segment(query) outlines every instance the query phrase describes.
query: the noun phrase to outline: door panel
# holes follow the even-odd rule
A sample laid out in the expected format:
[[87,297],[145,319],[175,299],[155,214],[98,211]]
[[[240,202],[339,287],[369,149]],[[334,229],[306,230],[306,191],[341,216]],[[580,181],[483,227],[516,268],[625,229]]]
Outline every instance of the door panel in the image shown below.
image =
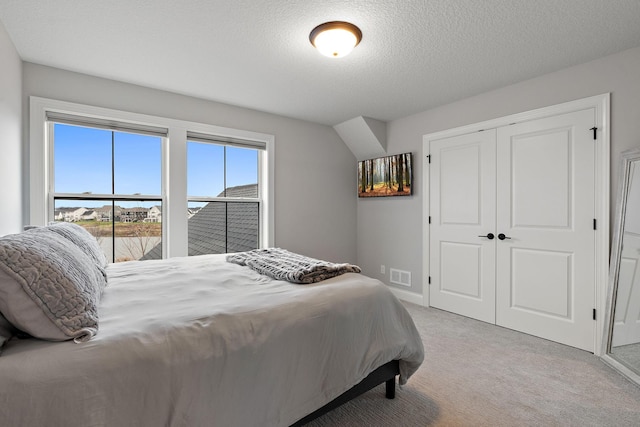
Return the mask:
[[571,173],[571,150],[569,129],[553,129],[543,132],[511,136],[511,163],[512,185],[511,189],[513,226],[518,227],[541,228],[566,228],[571,227],[570,205],[572,188]]
[[[481,301],[483,296],[481,276],[477,273],[482,271],[482,245],[476,244],[463,244],[456,242],[441,242],[440,249],[440,292],[475,299]],[[459,268],[462,264],[466,268]]]
[[497,234],[502,233],[509,238],[497,242],[496,309],[496,324],[591,351],[594,345],[594,324],[592,314],[595,297],[595,233],[593,229],[595,174],[594,142],[591,130],[594,114],[591,109],[522,123],[497,129]]
[[430,302],[432,306],[491,323],[495,323],[495,241],[484,237],[495,230],[495,130],[482,132],[434,141],[430,144],[431,163],[430,188],[431,225],[430,230]]
[[[573,287],[572,272],[572,254],[567,252],[533,250],[529,249],[513,248],[511,252],[512,274],[510,280],[510,293],[511,297],[510,306],[515,309],[549,317],[555,317],[561,319],[570,319],[572,314]],[[544,264],[544,269],[539,269]]]
[[481,171],[481,153],[482,145],[472,144],[445,148],[439,152],[440,179],[440,224],[453,226],[460,225],[478,226],[481,221],[481,214],[480,209],[482,192],[480,175]]

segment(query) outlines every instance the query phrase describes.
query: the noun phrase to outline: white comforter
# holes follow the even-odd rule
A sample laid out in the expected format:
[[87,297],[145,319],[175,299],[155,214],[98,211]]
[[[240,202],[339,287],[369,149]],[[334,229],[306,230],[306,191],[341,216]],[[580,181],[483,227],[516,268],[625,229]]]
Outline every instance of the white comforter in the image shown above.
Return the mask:
[[400,359],[401,383],[405,382],[423,360],[422,342],[407,311],[382,283],[360,274],[350,273],[312,285],[296,285],[262,276],[248,268],[225,262],[221,254],[115,264],[108,266],[108,283],[99,308],[99,332],[91,341],[79,344],[71,342],[54,343],[31,339],[10,341],[0,357],[0,424],[11,426],[287,426],[325,404],[359,382],[373,369],[393,359]]

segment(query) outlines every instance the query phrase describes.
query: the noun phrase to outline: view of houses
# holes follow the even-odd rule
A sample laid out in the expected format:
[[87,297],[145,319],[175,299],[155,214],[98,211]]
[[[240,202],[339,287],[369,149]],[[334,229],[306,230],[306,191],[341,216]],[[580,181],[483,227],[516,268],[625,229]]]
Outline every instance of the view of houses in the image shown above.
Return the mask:
[[[162,258],[162,209],[160,205],[149,207],[124,207],[116,205],[105,205],[101,207],[58,207],[54,213],[54,220],[77,223],[82,226],[96,238],[109,261],[116,262],[140,259],[151,250],[155,248],[156,258]],[[188,211],[189,219],[201,208],[193,208]]]
[[[56,207],[53,220],[78,223],[94,236],[104,251],[107,259],[113,262],[136,260],[162,259],[162,205],[147,207],[140,206],[128,207],[107,204],[100,207]],[[212,254],[244,251],[257,248],[259,240],[259,225],[260,213],[259,202],[234,201],[230,198],[248,199],[257,197],[258,192],[258,184],[249,184],[230,187],[217,196],[231,199],[207,202],[198,207],[195,202],[187,208],[188,222],[188,255]]]
[[[60,207],[55,210],[54,217],[54,221],[79,222],[83,221],[116,222],[141,222],[162,223],[162,211],[161,206],[154,206],[150,208],[139,207],[127,208],[123,208],[119,206],[104,205],[103,207],[97,208],[73,207]],[[191,218],[200,208],[197,207],[188,209],[188,217]]]

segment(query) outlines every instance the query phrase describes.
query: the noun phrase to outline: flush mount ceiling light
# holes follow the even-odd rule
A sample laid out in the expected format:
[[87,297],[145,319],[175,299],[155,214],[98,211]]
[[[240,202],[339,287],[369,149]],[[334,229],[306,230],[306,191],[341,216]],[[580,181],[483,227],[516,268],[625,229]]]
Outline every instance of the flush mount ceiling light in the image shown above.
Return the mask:
[[354,47],[358,45],[362,38],[362,32],[358,27],[348,22],[336,21],[331,21],[319,25],[312,30],[309,37],[311,44],[314,46],[325,56],[337,58],[345,56],[351,52]]

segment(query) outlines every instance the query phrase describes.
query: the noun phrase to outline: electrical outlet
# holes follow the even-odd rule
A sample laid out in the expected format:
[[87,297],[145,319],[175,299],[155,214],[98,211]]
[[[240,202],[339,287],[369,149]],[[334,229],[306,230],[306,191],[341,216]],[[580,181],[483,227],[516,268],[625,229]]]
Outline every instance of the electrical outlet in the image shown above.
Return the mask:
[[384,275],[386,272],[386,270],[385,265],[381,265],[380,268],[380,273]]

